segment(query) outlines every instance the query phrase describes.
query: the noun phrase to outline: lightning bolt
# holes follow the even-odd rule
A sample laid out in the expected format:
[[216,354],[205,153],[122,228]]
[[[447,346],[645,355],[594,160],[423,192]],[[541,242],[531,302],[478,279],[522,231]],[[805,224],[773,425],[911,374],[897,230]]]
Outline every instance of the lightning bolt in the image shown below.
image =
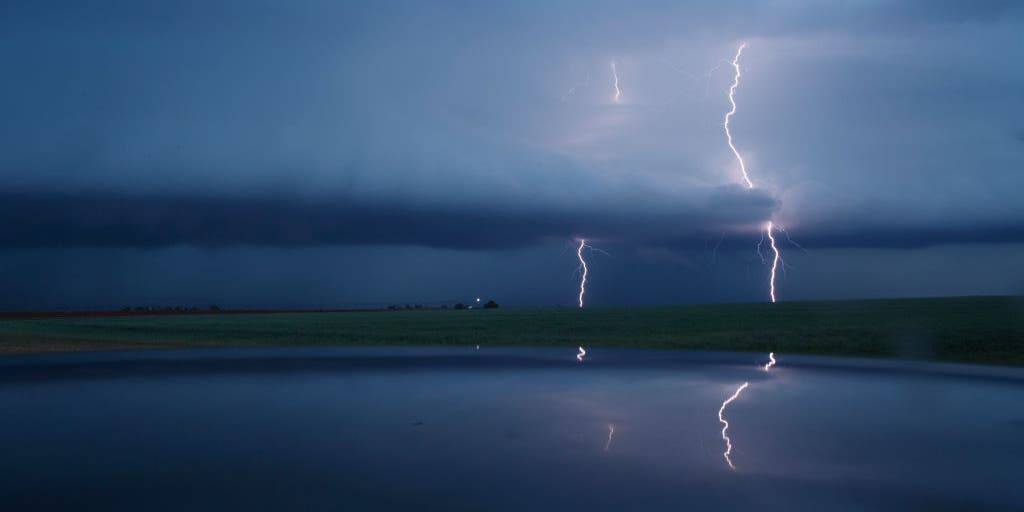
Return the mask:
[[[580,263],[581,270],[582,268],[580,285],[578,297],[578,307],[583,310],[584,304],[584,299],[586,282],[588,274],[588,268],[585,259],[583,258],[582,251],[585,247],[590,247],[586,245],[586,240],[581,238],[577,250],[577,256]],[[578,353],[576,357],[578,362],[582,362],[586,352],[582,346],[578,346]]]
[[586,242],[584,239],[580,239],[577,254],[581,270],[582,268],[582,273],[578,297],[578,306],[581,310],[584,306],[584,301],[585,289],[588,273],[588,268],[585,260],[582,255],[582,251],[586,246]]
[[[723,457],[732,471],[736,469],[730,457],[732,449],[731,439],[728,435],[729,422],[724,417],[724,412],[728,405],[737,399],[742,392],[749,386],[749,382],[744,382],[734,393],[723,402],[718,412],[718,417],[720,422],[723,426],[721,433],[721,437],[725,443],[726,448],[723,453]],[[763,367],[763,371],[767,371],[777,363],[773,352],[769,352],[769,357],[770,361]]]
[[610,447],[612,443],[615,430],[614,425],[610,424],[608,426],[609,433],[608,431],[608,436],[605,448],[606,452],[610,451]]
[[739,163],[743,179],[750,190],[754,187],[753,183],[750,179],[741,155],[734,144],[730,128],[730,120],[737,110],[737,106],[734,96],[736,89],[738,88],[741,75],[739,60],[743,51],[746,47],[746,43],[741,43],[734,58],[730,63],[735,70],[734,79],[729,89],[728,97],[731,105],[731,109],[726,115],[724,121],[724,128],[729,146]]
[[617,69],[615,61],[611,61],[611,69],[614,81],[614,90],[615,88],[614,101],[616,103],[620,103],[621,91],[619,83],[619,78],[617,73]]
[[770,277],[770,294],[771,302],[775,304],[776,300],[775,283],[778,266],[781,260],[779,249],[777,248],[776,241],[773,235],[773,224],[770,220],[766,226],[766,233],[770,242],[770,246],[773,252],[773,256]]
[[726,449],[723,453],[724,458],[731,469],[735,471],[735,467],[730,457],[732,449],[732,444],[727,432],[730,424],[724,419],[723,415],[726,408],[730,403],[737,399],[741,392],[748,387],[749,383],[745,381],[729,398],[725,400],[719,410],[718,415],[719,420],[723,425],[721,435],[726,445]]
[[[741,74],[739,60],[743,51],[747,46],[745,42],[740,44],[734,57],[730,63],[734,69],[734,79],[729,89],[728,96],[731,107],[730,111],[726,114],[723,126],[727,138],[728,144],[739,164],[743,179],[748,189],[754,189],[754,184],[750,178],[741,155],[734,144],[730,128],[730,120],[737,110],[737,105],[735,101],[735,92],[739,85]],[[779,264],[782,260],[773,232],[774,228],[774,222],[770,221],[766,224],[765,231],[769,240],[773,255],[770,277],[769,293],[772,304],[777,301],[775,288],[777,271]],[[758,242],[758,253],[761,254],[760,250],[761,242]]]

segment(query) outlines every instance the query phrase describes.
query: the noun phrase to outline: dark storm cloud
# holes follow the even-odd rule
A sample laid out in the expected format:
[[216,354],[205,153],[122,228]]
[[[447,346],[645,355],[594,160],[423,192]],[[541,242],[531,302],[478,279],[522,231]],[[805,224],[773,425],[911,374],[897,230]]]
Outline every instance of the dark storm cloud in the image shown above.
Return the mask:
[[596,208],[576,210],[558,209],[476,208],[433,206],[412,206],[394,203],[298,201],[286,198],[254,197],[239,198],[153,195],[131,196],[108,194],[0,194],[0,246],[12,248],[51,247],[159,247],[175,245],[301,247],[371,245],[397,245],[463,249],[498,249],[519,248],[580,236],[607,241],[645,244],[668,240],[699,240],[720,230],[734,230],[754,227],[776,207],[775,200],[762,193],[729,187],[714,192],[704,207],[663,211],[655,209],[624,215],[614,209]]
[[838,229],[822,226],[798,235],[800,244],[808,247],[871,248],[920,248],[941,245],[988,244],[1024,242],[1024,224],[1013,222],[1007,222],[1002,224],[994,223],[977,226],[966,225],[936,226],[929,228],[896,229],[884,227],[863,228],[859,226],[858,231]]
[[[765,194],[736,187],[725,187],[714,192],[703,209],[621,214],[618,210],[598,208],[582,210],[410,206],[394,203],[313,202],[271,197],[215,198],[158,195],[130,196],[107,194],[0,194],[0,247],[17,248],[78,246],[139,248],[187,245],[211,247],[240,246],[295,247],[397,245],[479,250],[523,248],[581,236],[613,243],[670,247],[687,251],[706,246],[708,240],[730,235],[725,247],[742,246],[776,207],[775,200]],[[802,225],[797,235],[801,245],[816,248],[849,247],[911,248],[966,243],[1000,243],[1024,241],[1024,224],[971,226],[953,224],[927,229],[893,225],[858,230],[828,225]]]

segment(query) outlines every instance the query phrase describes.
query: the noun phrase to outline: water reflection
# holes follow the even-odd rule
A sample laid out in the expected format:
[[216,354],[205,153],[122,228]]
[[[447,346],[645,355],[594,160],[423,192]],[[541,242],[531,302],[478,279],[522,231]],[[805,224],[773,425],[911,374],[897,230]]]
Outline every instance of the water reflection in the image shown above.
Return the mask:
[[[732,470],[736,469],[730,457],[732,449],[731,439],[728,435],[729,422],[724,417],[724,411],[729,404],[737,399],[742,392],[749,386],[749,382],[744,382],[732,395],[723,402],[719,410],[718,415],[719,420],[723,427],[721,432],[721,436],[726,446],[723,456],[727,464]],[[769,362],[762,367],[763,371],[768,371],[777,363],[773,352],[769,352]]]
[[[65,365],[0,362],[1,439],[7,441],[0,462],[0,492],[7,510],[72,509],[136,510],[153,501],[175,510],[253,508],[296,509],[411,510],[432,502],[470,510],[744,510],[763,508],[786,510],[1024,510],[1024,488],[1016,484],[1024,449],[1020,400],[1024,379],[998,380],[849,367],[810,365],[800,356],[780,356],[767,373],[762,354],[700,355],[601,349],[599,358],[573,369],[567,348],[534,350],[491,347],[478,353],[465,349],[334,349],[320,352],[234,353],[230,358],[204,352],[132,355],[144,363],[119,363],[109,355],[94,364]],[[75,465],[61,463],[68,452],[75,455]],[[709,416],[717,403],[719,426]]]
[[606,444],[605,449],[606,452],[610,451],[611,446],[612,444],[615,431],[614,425],[610,424],[608,426],[608,435]]
[[726,408],[729,404],[738,398],[741,392],[749,386],[749,382],[744,382],[729,398],[725,400],[719,410],[718,415],[719,420],[723,425],[721,436],[725,443],[726,449],[723,454],[723,456],[728,465],[731,469],[735,470],[735,467],[730,457],[732,449],[732,444],[727,432],[728,432],[729,424],[725,419],[723,415]]

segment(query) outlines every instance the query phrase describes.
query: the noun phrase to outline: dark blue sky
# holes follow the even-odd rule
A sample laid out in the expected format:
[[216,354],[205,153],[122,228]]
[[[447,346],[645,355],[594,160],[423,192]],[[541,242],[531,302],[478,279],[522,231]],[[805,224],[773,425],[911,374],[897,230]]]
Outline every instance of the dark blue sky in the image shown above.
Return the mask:
[[[0,284],[0,309],[93,308],[182,303],[295,307],[460,300],[483,294],[508,304],[570,304],[574,293],[572,238],[584,236],[611,254],[593,254],[592,305],[764,300],[767,271],[755,251],[761,225],[772,218],[806,249],[782,244],[788,268],[778,287],[781,300],[1023,292],[1024,277],[1024,68],[1013,55],[1024,47],[1024,8],[1018,2],[920,1],[624,2],[372,2],[218,0],[173,2],[18,0],[0,6],[0,56],[6,67],[0,87]],[[746,41],[732,133],[758,188],[745,191],[721,128],[733,68],[722,64]],[[622,93],[615,102],[613,61]]]

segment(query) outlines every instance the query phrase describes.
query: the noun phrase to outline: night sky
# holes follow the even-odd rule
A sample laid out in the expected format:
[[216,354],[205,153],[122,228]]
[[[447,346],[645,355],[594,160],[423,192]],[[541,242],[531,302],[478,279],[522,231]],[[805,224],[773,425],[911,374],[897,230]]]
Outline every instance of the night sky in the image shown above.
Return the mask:
[[[1024,3],[1013,1],[720,1],[684,6],[683,2],[563,1],[494,2],[195,0],[9,0],[0,7],[0,290],[0,310],[219,304],[223,307],[342,307],[465,301],[481,295],[505,305],[573,305],[577,282],[574,238],[583,237],[607,253],[591,253],[589,305],[766,301],[768,270],[755,250],[765,221],[773,218],[799,246],[779,240],[787,266],[777,285],[780,300],[1023,293],[1024,285],[1024,60]],[[721,128],[733,75],[728,62],[746,41],[732,132],[757,188],[746,190]],[[612,61],[619,77],[621,97],[616,103]]]

